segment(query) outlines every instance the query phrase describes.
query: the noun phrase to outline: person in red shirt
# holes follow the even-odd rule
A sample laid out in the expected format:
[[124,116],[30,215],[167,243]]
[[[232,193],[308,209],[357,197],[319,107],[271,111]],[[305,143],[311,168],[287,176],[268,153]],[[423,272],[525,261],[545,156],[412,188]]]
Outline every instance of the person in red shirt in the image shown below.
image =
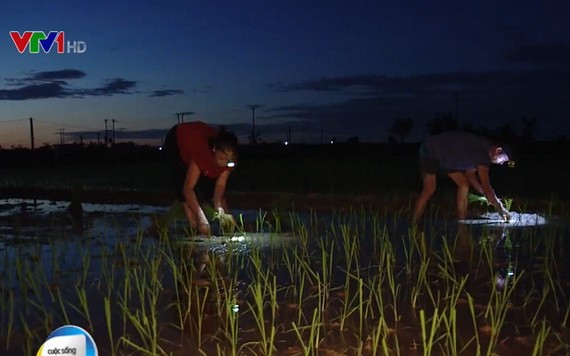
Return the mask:
[[214,183],[212,202],[219,216],[233,221],[233,217],[227,213],[229,209],[224,196],[228,178],[236,163],[238,141],[235,135],[224,127],[216,129],[201,121],[180,123],[170,129],[166,136],[164,145],[173,170],[173,182],[178,198],[182,203],[185,214],[192,227],[201,234],[210,235],[211,229],[210,224],[198,200],[204,198],[204,189],[198,189],[203,177],[210,183]]

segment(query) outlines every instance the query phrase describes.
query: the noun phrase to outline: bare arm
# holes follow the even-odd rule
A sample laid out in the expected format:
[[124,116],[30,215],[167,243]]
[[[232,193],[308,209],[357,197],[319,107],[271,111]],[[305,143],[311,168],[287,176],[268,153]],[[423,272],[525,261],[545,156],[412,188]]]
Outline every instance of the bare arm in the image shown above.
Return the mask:
[[214,208],[217,209],[221,207],[226,211],[230,210],[225,200],[224,196],[226,188],[227,181],[231,171],[224,171],[219,176],[216,181],[213,199]]
[[482,191],[486,198],[489,203],[494,206],[494,207],[499,213],[504,214],[508,213],[499,200],[496,195],[490,183],[489,174],[489,168],[485,166],[478,166],[477,171],[480,183],[481,183]]
[[197,197],[194,190],[200,176],[200,171],[197,165],[193,162],[189,165],[184,184],[183,192],[185,199],[186,203],[196,218],[198,225],[207,225],[208,221],[202,209],[199,204]]

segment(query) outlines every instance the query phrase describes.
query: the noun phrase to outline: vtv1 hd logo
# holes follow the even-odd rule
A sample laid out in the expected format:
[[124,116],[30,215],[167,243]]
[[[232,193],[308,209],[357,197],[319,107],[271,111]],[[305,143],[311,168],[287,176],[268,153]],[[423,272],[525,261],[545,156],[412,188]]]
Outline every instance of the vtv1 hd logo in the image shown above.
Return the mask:
[[29,52],[30,53],[35,54],[40,53],[40,49],[45,53],[49,53],[54,46],[58,54],[67,53],[75,53],[80,54],[86,52],[87,46],[84,41],[69,41],[65,42],[65,35],[64,31],[49,31],[47,34],[43,31],[26,31],[20,34],[20,31],[10,31],[10,36],[19,53],[24,53],[27,47]]

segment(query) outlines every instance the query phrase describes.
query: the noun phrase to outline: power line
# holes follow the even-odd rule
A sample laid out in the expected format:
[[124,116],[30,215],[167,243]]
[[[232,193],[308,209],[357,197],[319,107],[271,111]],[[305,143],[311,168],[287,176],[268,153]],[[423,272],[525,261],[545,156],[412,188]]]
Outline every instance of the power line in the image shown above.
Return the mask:
[[13,120],[0,120],[0,123],[11,123],[24,121],[28,121],[30,119],[15,119]]
[[75,125],[68,124],[64,123],[51,121],[47,120],[37,119],[33,118],[35,122],[39,122],[48,123],[53,125],[62,126],[79,129],[93,131],[102,131],[99,129],[97,129],[86,127]]

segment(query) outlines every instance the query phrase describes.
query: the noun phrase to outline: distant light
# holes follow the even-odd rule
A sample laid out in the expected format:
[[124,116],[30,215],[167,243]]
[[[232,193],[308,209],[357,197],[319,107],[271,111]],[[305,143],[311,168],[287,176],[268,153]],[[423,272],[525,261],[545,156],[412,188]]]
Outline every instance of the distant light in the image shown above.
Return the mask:
[[334,144],[334,140],[330,140],[330,144]]
[[163,147],[161,146],[157,149],[160,151],[162,151]]
[[284,144],[285,145],[287,146],[289,143],[288,141],[285,141]]

